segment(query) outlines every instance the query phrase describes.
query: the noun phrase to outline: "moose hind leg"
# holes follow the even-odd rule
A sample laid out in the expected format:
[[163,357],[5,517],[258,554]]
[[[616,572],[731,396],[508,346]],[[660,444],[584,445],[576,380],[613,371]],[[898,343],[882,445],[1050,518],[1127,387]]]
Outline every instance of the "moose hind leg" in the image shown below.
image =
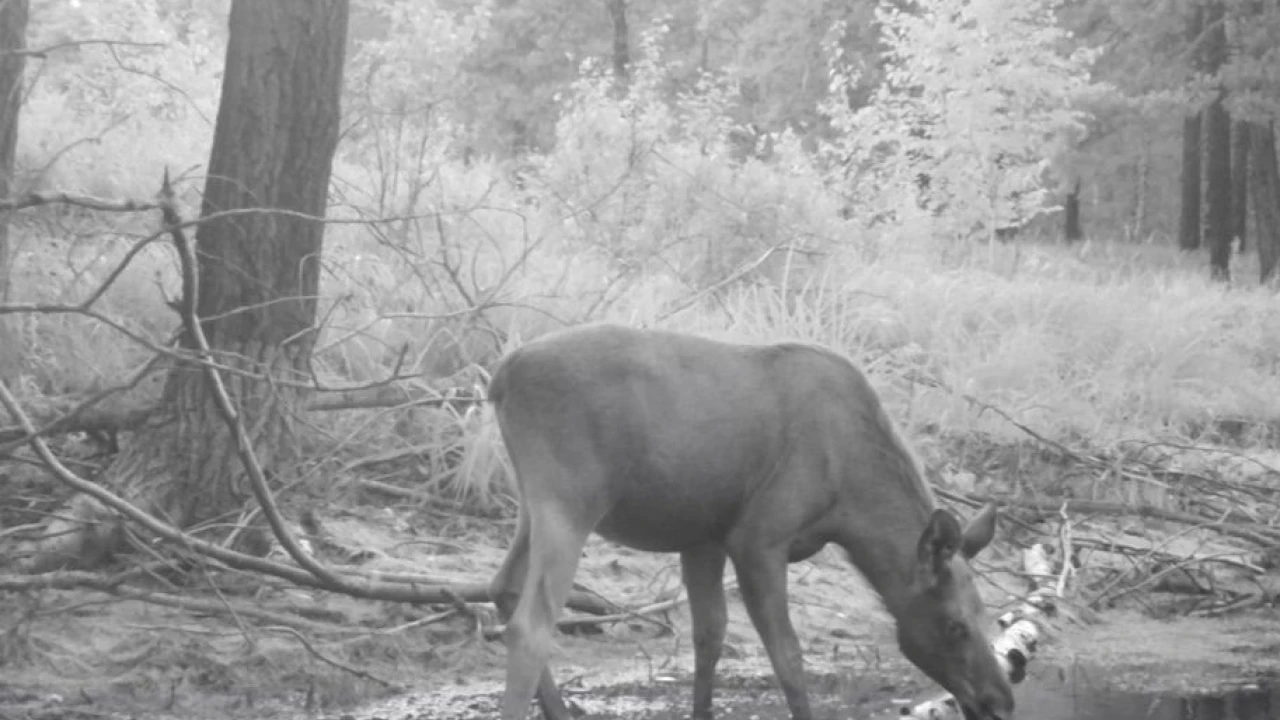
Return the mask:
[[[505,624],[509,622],[514,612],[520,596],[520,588],[524,585],[528,570],[530,551],[530,523],[528,513],[522,501],[517,520],[517,528],[510,548],[503,564],[491,583],[490,594],[497,609],[500,621]],[[549,669],[544,669],[539,679],[536,693],[544,718],[551,720],[570,716]]]
[[733,558],[745,606],[768,654],[773,668],[785,695],[793,720],[811,720],[812,716],[805,684],[802,651],[788,612],[786,578],[787,556],[786,548],[752,549],[742,553],[735,553]]
[[549,720],[571,720],[571,716],[554,682],[547,664],[552,638],[552,629],[569,595],[581,552],[590,528],[581,528],[571,519],[551,508],[540,510],[530,507],[528,557],[519,598],[507,622],[506,641],[508,651],[506,688],[504,694],[502,720],[522,720],[536,688],[543,715]]
[[727,623],[727,614],[723,578],[726,556],[725,550],[719,546],[711,545],[682,553],[682,573],[689,599],[692,620],[695,655],[695,670],[692,717],[696,720],[709,720],[712,716],[712,700],[716,666],[721,656]]
[[516,530],[510,547],[502,565],[490,584],[490,596],[497,609],[501,621],[505,623],[509,620],[519,599],[519,592],[524,583],[528,568],[530,531],[528,513],[522,500],[519,510]]

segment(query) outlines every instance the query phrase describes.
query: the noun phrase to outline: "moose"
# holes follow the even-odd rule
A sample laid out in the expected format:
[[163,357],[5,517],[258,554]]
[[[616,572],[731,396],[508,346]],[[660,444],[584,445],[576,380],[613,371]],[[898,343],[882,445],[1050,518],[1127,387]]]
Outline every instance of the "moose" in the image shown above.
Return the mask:
[[892,424],[872,387],[853,363],[833,351],[807,344],[744,345],[670,332],[593,323],[551,333],[508,353],[495,368],[488,392],[514,472],[520,499],[515,538],[490,590],[506,629],[507,663],[502,720],[522,720],[535,694],[547,720],[571,718],[547,665],[553,627],[567,599],[584,544],[592,531],[613,542],[648,552],[679,553],[690,606],[694,650],[693,718],[711,719],[714,676],[727,629],[724,565],[732,560],[745,608],[763,643],[794,720],[812,718],[800,645],[788,613],[786,567],[835,542],[868,580],[896,622],[898,644],[906,657],[953,695],[968,720],[1010,720],[1015,709],[1011,686],[986,638],[986,611],[968,561],[991,541],[996,527],[996,507],[990,504],[965,526],[937,503],[916,459]]

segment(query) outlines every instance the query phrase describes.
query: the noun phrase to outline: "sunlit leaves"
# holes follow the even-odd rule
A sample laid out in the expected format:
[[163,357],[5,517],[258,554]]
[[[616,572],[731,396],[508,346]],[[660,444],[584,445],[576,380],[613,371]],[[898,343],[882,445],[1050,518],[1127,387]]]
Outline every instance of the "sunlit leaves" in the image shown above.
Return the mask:
[[873,214],[911,212],[917,205],[939,214],[949,229],[962,234],[979,225],[990,229],[1026,219],[1043,208],[1047,162],[1063,137],[1077,137],[1083,133],[1081,99],[1097,90],[1088,77],[1094,53],[1077,48],[1057,22],[1051,0],[918,0],[906,11],[899,3],[883,2],[877,14],[888,46],[886,79],[873,96],[871,104],[841,121],[854,145],[849,149],[862,199]]

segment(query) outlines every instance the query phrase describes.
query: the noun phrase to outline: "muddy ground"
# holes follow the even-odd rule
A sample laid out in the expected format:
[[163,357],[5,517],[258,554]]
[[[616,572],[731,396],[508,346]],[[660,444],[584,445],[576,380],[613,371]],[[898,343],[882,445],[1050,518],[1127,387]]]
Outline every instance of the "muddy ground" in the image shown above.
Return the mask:
[[[439,619],[440,609],[355,601],[337,596],[278,587],[254,595],[263,605],[318,604],[314,629],[293,630],[259,620],[185,611],[81,590],[0,595],[0,718],[40,719],[129,717],[153,719],[378,718],[401,720],[493,717],[501,687],[503,651],[499,643],[482,638],[481,628],[493,622],[487,608]],[[1223,619],[1150,618],[1139,607],[1105,613],[1086,624],[1063,618],[1054,625],[1020,690],[1022,717],[1064,718],[1073,716],[1031,711],[1081,687],[1185,693],[1251,683],[1266,685],[1280,680],[1280,611],[1265,608]],[[803,642],[817,711],[831,718],[892,717],[903,703],[932,697],[937,689],[902,659],[894,645],[891,623],[870,591],[840,555],[830,550],[791,568],[792,615]],[[608,626],[596,633],[561,636],[554,660],[555,672],[572,701],[601,718],[686,718],[692,656],[686,608],[671,611]],[[329,527],[347,543],[371,549],[376,557],[365,569],[426,572],[458,582],[484,581],[502,559],[505,530],[472,531],[462,526],[448,542],[415,536],[408,518],[372,508],[333,520]],[[717,704],[722,718],[786,717],[786,712],[757,638],[735,594],[731,596],[731,621]],[[593,539],[586,552],[577,582],[612,600],[634,607],[674,596],[680,586],[676,557],[639,554]],[[1022,586],[997,568],[1016,567],[1015,550],[999,547],[985,563],[984,595],[996,610]]]

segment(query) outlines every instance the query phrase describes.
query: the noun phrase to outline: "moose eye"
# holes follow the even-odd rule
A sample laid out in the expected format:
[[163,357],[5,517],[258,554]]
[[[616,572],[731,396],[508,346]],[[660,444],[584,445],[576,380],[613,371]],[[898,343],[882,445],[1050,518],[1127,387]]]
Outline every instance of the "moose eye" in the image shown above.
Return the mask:
[[967,640],[969,636],[969,628],[963,623],[955,621],[947,622],[946,632],[946,636],[949,642],[954,644],[958,644]]

